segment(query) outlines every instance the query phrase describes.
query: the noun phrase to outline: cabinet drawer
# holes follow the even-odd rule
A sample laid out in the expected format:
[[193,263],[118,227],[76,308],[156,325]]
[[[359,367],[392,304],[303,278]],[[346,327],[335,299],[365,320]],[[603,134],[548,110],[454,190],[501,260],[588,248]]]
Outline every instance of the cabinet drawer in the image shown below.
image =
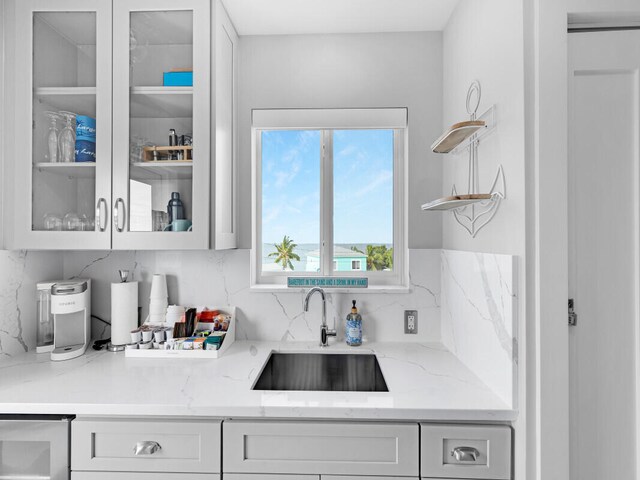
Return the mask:
[[[410,480],[411,477],[402,477],[380,476],[346,476],[322,475],[320,480]],[[418,479],[418,477],[412,477],[414,478]]]
[[511,429],[507,426],[455,425],[435,425],[421,424],[421,477],[426,478],[494,479],[507,480],[511,478]]
[[71,480],[220,480],[220,474],[193,474],[171,473],[155,473],[109,472],[95,472],[81,471],[71,473]]
[[[72,421],[72,453],[71,458],[72,470],[148,472],[220,473],[220,421],[191,419],[181,420],[151,419],[122,419],[80,418]],[[136,448],[147,445],[146,451],[135,452]]]
[[225,421],[223,427],[225,446],[223,453],[223,472],[239,473],[326,474],[392,476],[418,476],[419,443],[418,424],[347,423],[319,422],[277,422]]
[[236,474],[224,473],[224,480],[320,480],[320,475],[297,475],[289,474],[285,475],[277,474]]

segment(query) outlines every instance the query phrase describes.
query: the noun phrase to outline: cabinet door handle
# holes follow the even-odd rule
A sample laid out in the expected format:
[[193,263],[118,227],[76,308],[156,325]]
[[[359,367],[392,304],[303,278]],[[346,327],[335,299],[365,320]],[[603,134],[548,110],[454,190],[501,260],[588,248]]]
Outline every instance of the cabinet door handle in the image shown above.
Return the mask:
[[[104,198],[99,198],[96,208],[96,223],[100,232],[104,232],[106,230],[108,222],[108,216],[107,203]],[[103,225],[102,221],[102,213],[104,210],[105,221]]]
[[480,452],[475,448],[462,446],[453,448],[451,452],[451,456],[455,457],[456,461],[461,462],[476,462],[480,454]]
[[154,441],[140,441],[135,444],[134,450],[134,454],[137,456],[148,455],[152,455],[161,450],[161,447],[159,443]]
[[[118,198],[115,203],[114,206],[113,216],[114,222],[115,227],[118,232],[122,232],[126,223],[126,210],[124,201],[122,198]],[[122,227],[120,227],[120,204],[122,207]]]

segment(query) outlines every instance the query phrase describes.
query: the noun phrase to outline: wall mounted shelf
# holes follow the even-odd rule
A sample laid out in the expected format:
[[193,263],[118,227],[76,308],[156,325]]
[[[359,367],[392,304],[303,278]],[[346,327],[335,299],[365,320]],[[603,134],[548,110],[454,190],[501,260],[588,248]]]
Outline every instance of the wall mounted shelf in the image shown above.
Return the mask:
[[475,203],[491,200],[492,196],[491,194],[468,194],[464,195],[453,195],[434,200],[422,205],[422,210],[439,210],[441,211],[454,209]]
[[468,121],[456,123],[432,144],[431,148],[434,153],[449,153],[470,137],[481,129],[486,128],[486,125],[484,121],[477,120],[475,121]]
[[505,181],[503,169],[499,166],[495,179],[488,193],[477,193],[479,186],[477,159],[479,140],[495,129],[495,109],[493,105],[478,117],[477,112],[481,96],[480,82],[474,81],[470,86],[467,93],[466,106],[467,112],[470,116],[470,120],[457,123],[453,125],[432,144],[431,148],[434,153],[457,154],[468,149],[469,153],[468,188],[468,194],[458,194],[454,185],[450,196],[437,199],[422,205],[422,210],[429,211],[452,211],[455,219],[473,237],[491,220],[497,211],[500,201],[505,198]]

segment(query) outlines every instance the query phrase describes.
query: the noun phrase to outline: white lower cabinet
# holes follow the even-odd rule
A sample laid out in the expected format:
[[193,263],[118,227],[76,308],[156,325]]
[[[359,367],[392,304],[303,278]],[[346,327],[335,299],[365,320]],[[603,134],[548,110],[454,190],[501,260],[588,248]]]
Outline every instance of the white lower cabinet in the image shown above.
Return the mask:
[[223,423],[224,448],[223,453],[223,475],[228,478],[226,473],[261,474],[336,475],[345,475],[386,477],[419,477],[419,439],[418,424],[402,423],[372,423],[273,421],[239,421],[230,420]]
[[71,460],[72,480],[406,480],[510,480],[512,476],[512,430],[507,425],[483,425],[267,420],[226,420],[206,418],[146,418],[80,417],[71,422]]
[[160,473],[106,472],[72,472],[71,476],[71,480],[158,480],[220,480],[221,476],[218,474],[195,474],[173,473]]
[[283,475],[279,474],[236,474],[226,473],[222,476],[224,480],[320,480],[320,475],[303,475],[287,474]]
[[508,480],[512,478],[511,457],[511,427],[499,425],[481,425],[421,424],[421,474],[422,478],[433,480],[448,479],[457,479]]
[[[221,469],[220,459],[221,443],[221,420],[203,419],[170,419],[88,418],[76,418],[72,423],[71,445],[72,443],[71,466],[74,479],[89,480],[107,478],[115,478],[125,480],[156,478],[164,480],[174,480],[176,474],[186,478],[185,473],[200,474],[192,478],[209,479],[217,479]],[[112,472],[128,472],[121,475]],[[108,472],[106,477],[101,472]]]
[[355,476],[333,475],[306,475],[284,474],[235,474],[225,473],[223,479],[224,480],[407,480],[419,477],[403,477],[381,476]]
[[321,475],[321,480],[409,480],[412,478],[419,478],[417,477],[407,477],[385,476],[345,476],[325,475]]

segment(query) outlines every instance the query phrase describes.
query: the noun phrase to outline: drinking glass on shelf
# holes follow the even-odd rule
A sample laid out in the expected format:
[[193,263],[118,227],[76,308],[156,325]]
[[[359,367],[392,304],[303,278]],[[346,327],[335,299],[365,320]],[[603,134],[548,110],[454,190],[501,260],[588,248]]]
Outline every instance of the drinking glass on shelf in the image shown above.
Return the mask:
[[77,214],[73,212],[69,212],[63,217],[62,224],[63,230],[68,231],[81,231],[83,226],[81,218]]
[[82,230],[85,231],[95,231],[95,219],[93,218],[88,218],[84,215],[82,215]]
[[164,211],[153,210],[152,223],[152,227],[153,231],[164,231],[168,224],[168,213]]
[[58,141],[60,157],[60,162],[70,163],[75,161],[76,125],[76,114],[71,112],[61,111],[58,113],[65,119],[66,123],[59,136]]
[[62,230],[62,220],[60,216],[56,214],[51,213],[47,213],[44,217],[43,224],[45,230],[50,231],[58,231]]
[[46,138],[47,149],[47,153],[45,153],[45,159],[49,162],[53,163],[58,162],[58,140],[59,132],[57,126],[57,122],[60,118],[60,115],[58,113],[50,111],[45,111],[44,114],[50,119],[50,123]]

